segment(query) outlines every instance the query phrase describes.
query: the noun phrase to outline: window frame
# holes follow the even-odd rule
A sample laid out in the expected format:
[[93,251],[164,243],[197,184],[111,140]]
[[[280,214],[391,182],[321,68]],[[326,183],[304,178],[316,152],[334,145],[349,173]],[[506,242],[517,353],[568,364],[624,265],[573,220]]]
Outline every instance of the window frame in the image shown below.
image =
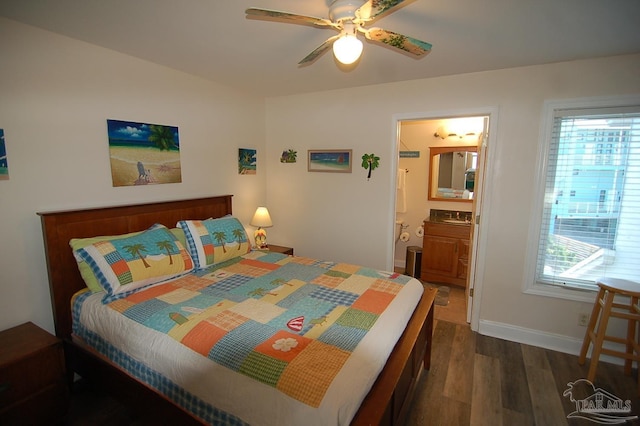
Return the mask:
[[545,101],[542,110],[538,149],[536,161],[534,194],[531,217],[528,234],[523,289],[523,293],[592,303],[597,288],[595,284],[592,289],[569,286],[565,287],[536,281],[538,249],[540,245],[541,231],[544,213],[544,202],[547,173],[549,166],[549,153],[552,143],[552,136],[554,125],[554,115],[557,110],[575,109],[581,110],[604,108],[627,107],[640,105],[640,95],[622,95],[620,96],[549,100]]

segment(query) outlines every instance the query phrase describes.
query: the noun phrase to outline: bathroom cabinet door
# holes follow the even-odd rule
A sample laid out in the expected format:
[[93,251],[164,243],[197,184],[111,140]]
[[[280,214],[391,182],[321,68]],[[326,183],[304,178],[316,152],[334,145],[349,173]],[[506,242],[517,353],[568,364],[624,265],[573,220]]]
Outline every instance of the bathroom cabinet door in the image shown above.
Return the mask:
[[[457,265],[458,239],[438,236],[424,235],[421,275],[425,273],[429,276],[438,275],[443,275],[449,277],[455,277],[457,274]],[[424,255],[427,252],[427,256]]]
[[424,230],[421,272],[421,280],[434,283],[443,283],[466,286],[468,270],[468,265],[470,226],[466,225],[454,225],[445,223],[424,221]]

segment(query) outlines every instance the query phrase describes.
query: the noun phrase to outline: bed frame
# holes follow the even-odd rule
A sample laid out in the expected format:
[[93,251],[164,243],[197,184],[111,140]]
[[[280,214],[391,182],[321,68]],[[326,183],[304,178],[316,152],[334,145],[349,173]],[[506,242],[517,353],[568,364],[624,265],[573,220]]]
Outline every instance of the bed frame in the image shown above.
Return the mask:
[[[76,373],[112,395],[132,410],[130,415],[144,419],[155,419],[164,424],[200,424],[200,421],[151,388],[131,376],[72,336],[71,297],[85,287],[69,245],[70,238],[83,238],[101,235],[117,235],[146,229],[155,223],[161,223],[171,228],[180,220],[215,218],[232,213],[232,195],[214,197],[82,210],[37,213],[41,217],[56,335],[63,340],[70,383]],[[430,367],[433,320],[433,305],[436,289],[426,289],[406,328],[371,390],[363,402],[351,424],[358,425],[392,425],[403,424],[409,409],[416,384],[422,372]]]

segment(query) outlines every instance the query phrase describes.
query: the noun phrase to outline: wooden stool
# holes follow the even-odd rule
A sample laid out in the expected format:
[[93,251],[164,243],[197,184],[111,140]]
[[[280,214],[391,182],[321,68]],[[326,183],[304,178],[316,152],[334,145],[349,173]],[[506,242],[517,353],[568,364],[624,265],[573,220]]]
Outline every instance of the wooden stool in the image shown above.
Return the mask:
[[[588,325],[578,361],[580,365],[584,365],[590,343],[593,343],[593,347],[587,379],[593,383],[600,355],[605,354],[625,359],[624,370],[626,375],[630,375],[633,360],[640,362],[640,345],[636,337],[636,324],[640,319],[640,308],[638,304],[640,296],[640,284],[629,280],[612,278],[600,278],[597,282],[599,290]],[[606,335],[608,322],[611,317],[627,319],[628,321],[626,338]],[[605,340],[625,345],[625,352],[602,347]],[[629,303],[615,303],[614,299],[616,295],[629,297]],[[640,385],[640,367],[639,369],[639,387]]]

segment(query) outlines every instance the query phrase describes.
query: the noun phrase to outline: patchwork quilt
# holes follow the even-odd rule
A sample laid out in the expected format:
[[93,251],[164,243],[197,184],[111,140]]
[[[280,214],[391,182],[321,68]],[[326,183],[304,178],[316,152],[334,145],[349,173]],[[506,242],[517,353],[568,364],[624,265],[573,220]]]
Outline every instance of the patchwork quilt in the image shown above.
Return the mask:
[[411,278],[348,264],[328,262],[267,252],[254,251],[225,262],[140,291],[109,303],[109,308],[148,328],[167,335],[199,354],[225,367],[263,383],[311,407],[318,407],[331,383],[356,347],[375,323],[380,315]]

